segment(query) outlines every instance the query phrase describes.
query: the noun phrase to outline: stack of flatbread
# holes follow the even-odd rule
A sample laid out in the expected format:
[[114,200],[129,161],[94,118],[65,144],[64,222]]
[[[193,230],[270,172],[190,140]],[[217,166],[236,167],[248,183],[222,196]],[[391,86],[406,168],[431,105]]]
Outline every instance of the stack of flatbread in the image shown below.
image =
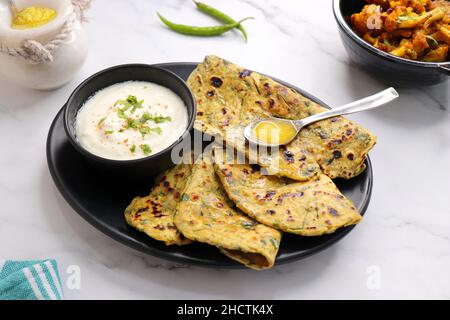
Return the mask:
[[323,107],[269,78],[237,66],[216,56],[207,56],[190,76],[188,83],[197,101],[197,112],[195,128],[215,137],[256,163],[258,165],[240,164],[228,160],[227,155],[217,148],[213,154],[193,164],[181,164],[167,171],[147,197],[134,199],[125,211],[126,220],[131,226],[168,245],[185,245],[197,240],[219,248],[222,253],[252,269],[266,269],[273,266],[280,244],[283,231],[301,236],[319,236],[359,222],[362,217],[351,201],[340,192],[331,179],[338,177],[348,179],[356,176],[364,170],[368,151],[374,146],[376,139],[368,130],[343,117],[337,117],[312,124],[302,130],[294,141],[276,151],[255,157],[243,137],[243,128],[254,120],[273,116],[291,119],[299,119],[325,111]]

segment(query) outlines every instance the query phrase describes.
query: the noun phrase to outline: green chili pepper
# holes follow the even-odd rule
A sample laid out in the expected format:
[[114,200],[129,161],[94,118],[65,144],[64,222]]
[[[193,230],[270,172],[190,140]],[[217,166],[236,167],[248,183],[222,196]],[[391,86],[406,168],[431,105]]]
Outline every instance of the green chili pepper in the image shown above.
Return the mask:
[[[237,22],[232,18],[226,14],[208,5],[194,0],[193,2],[200,11],[217,19],[227,24],[232,24]],[[247,33],[245,29],[242,25],[237,26],[237,27],[241,32],[245,40],[246,43],[248,38]]]
[[234,23],[218,26],[202,27],[186,25],[178,24],[172,22],[166,19],[161,15],[157,13],[162,22],[172,30],[178,33],[197,36],[215,36],[220,35],[234,28],[239,26],[242,22],[249,19],[253,19],[253,17],[248,17]]

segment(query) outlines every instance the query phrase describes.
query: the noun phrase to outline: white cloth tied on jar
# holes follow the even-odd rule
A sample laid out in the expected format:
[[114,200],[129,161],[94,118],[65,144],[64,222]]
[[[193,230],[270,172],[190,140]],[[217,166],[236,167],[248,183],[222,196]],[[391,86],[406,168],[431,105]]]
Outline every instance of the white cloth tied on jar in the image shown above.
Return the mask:
[[0,0],[0,72],[5,78],[28,88],[47,90],[59,87],[70,81],[83,64],[87,55],[88,47],[86,34],[82,24],[84,10],[88,7],[90,0],[15,0],[19,9],[31,6],[36,6],[52,8],[57,12],[56,18],[43,26],[27,29],[13,29],[11,23],[13,18],[7,0]]

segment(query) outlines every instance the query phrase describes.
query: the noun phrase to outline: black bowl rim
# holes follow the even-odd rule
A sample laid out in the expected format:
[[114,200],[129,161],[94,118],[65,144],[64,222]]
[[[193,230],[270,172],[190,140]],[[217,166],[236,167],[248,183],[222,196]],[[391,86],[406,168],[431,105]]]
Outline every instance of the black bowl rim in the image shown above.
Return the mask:
[[[174,73],[157,65],[137,63],[132,63],[128,64],[122,64],[106,68],[95,73],[84,80],[73,90],[64,107],[64,113],[63,117],[64,121],[64,128],[69,140],[76,150],[83,155],[99,162],[112,165],[127,164],[134,164],[143,162],[157,158],[168,151],[173,149],[179,143],[184,140],[191,130],[193,128],[196,116],[196,101],[192,92],[185,81],[180,77]],[[175,81],[179,82],[188,93],[192,106],[192,112],[189,118],[188,124],[184,132],[177,140],[167,147],[157,153],[137,159],[127,159],[121,160],[105,158],[94,154],[83,147],[80,144],[69,128],[68,110],[69,106],[76,95],[81,89],[89,83],[96,80],[99,76],[125,68],[143,68],[157,70],[167,74]],[[185,108],[190,108],[187,104]]]
[[356,34],[353,30],[348,24],[343,15],[340,9],[340,5],[342,0],[333,0],[333,10],[334,16],[340,28],[345,31],[346,34],[359,45],[363,48],[372,52],[389,61],[402,63],[414,66],[438,69],[441,72],[449,74],[450,70],[449,68],[450,66],[450,62],[428,62],[411,60],[395,56],[391,54],[385,52],[371,45],[363,40],[360,36]]

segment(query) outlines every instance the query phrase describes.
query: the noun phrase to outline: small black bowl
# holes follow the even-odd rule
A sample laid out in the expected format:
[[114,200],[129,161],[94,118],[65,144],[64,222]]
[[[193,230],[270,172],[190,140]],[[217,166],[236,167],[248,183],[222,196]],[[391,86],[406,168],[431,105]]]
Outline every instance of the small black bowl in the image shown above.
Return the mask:
[[355,33],[348,22],[351,15],[360,11],[366,3],[364,0],[333,0],[333,7],[334,15],[338,25],[341,38],[345,48],[351,58],[355,63],[369,71],[373,75],[383,80],[386,84],[395,86],[408,87],[418,87],[436,84],[447,80],[450,73],[450,62],[439,63],[415,61],[397,57],[376,48],[365,41]]
[[[184,80],[175,74],[167,70],[150,65],[142,64],[127,64],[112,67],[101,71],[93,75],[85,80],[75,89],[69,98],[64,111],[64,125],[65,131],[73,147],[90,162],[106,174],[110,174],[125,175],[129,177],[138,178],[146,178],[157,175],[170,167],[174,166],[171,155],[172,149],[184,141],[184,139],[190,139],[196,114],[196,105],[195,98]],[[114,160],[100,157],[90,152],[80,145],[76,137],[76,132],[75,125],[77,113],[87,99],[100,90],[114,84],[131,80],[152,82],[168,88],[177,94],[183,101],[187,109],[188,115],[188,126],[180,138],[167,148],[159,152],[143,158],[128,160]]]

